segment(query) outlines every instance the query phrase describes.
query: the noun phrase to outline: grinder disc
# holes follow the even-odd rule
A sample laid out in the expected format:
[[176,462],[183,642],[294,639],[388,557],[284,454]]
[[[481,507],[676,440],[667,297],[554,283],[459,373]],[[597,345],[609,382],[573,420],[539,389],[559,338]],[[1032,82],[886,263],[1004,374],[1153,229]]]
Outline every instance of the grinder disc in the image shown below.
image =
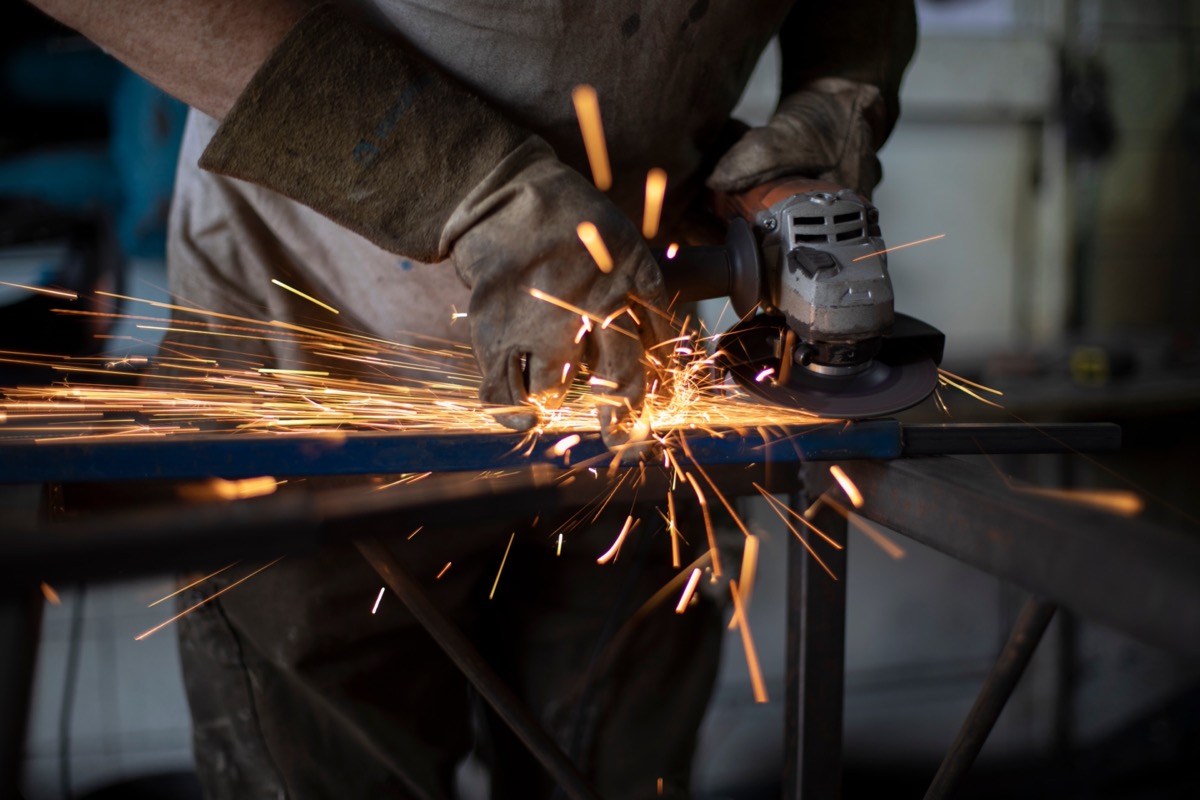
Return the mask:
[[939,332],[911,318],[900,320],[907,333],[914,325],[923,328],[916,336],[890,337],[873,360],[861,370],[847,375],[823,374],[798,365],[794,366],[786,383],[780,384],[775,379],[780,373],[780,361],[777,352],[778,339],[786,329],[783,317],[764,314],[742,321],[719,339],[723,367],[745,391],[760,401],[807,412],[819,417],[853,419],[896,413],[920,403],[932,393],[937,383],[942,338]]

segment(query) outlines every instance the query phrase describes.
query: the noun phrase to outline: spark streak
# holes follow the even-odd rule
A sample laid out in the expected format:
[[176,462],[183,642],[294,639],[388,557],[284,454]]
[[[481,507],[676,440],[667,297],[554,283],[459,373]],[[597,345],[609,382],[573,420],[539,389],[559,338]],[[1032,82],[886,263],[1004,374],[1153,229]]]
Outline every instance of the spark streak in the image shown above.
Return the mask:
[[0,285],[22,289],[52,296],[61,297],[71,300],[78,300],[78,294],[66,291],[51,289],[43,287],[38,287],[15,283],[0,281]]
[[702,574],[701,568],[694,568],[691,573],[685,588],[675,609],[676,614],[683,614],[690,603],[694,594],[697,585]]
[[273,278],[271,283],[292,293],[329,311],[334,314],[341,313],[335,308],[305,293],[278,280]]
[[153,607],[215,577],[240,563],[235,561],[205,576],[200,578],[149,604],[147,607]]
[[439,572],[434,579],[439,579],[444,576],[444,574],[448,571],[452,564],[449,560],[445,565]]
[[577,229],[577,235],[588,251],[600,271],[607,274],[612,271],[614,263],[612,257],[595,225],[589,221],[585,221],[578,224]]
[[852,263],[879,256],[883,254],[910,247],[926,243],[944,238],[946,234],[940,234],[934,236],[884,249],[852,259]]
[[381,587],[378,593],[371,610],[371,615],[375,615],[377,612],[384,595],[386,587]]
[[620,548],[623,542],[633,525],[634,519],[632,515],[629,515],[626,520],[617,537],[609,549],[597,559],[597,564],[605,564],[617,557]]
[[642,232],[645,239],[654,239],[658,234],[664,197],[667,183],[667,173],[659,168],[651,168],[647,174],[645,190],[645,202]]
[[278,563],[285,558],[281,556],[212,594],[180,613],[135,637],[135,641],[141,641],[145,639],[202,606],[214,600],[223,594]]
[[737,619],[756,703],[768,703],[768,698],[757,654],[751,634],[745,611],[745,606],[738,589],[737,580],[730,579],[729,585],[734,607],[734,614]]
[[858,488],[840,466],[836,465],[830,465],[829,470],[843,490],[855,508],[862,508],[864,504],[864,499]]
[[515,531],[510,536],[510,537],[495,578],[493,585],[489,594],[489,600],[493,599],[510,550],[515,537]]
[[612,175],[601,118],[597,92],[594,87],[587,84],[579,84],[572,92],[572,98],[592,173],[595,185],[601,191],[607,191],[612,186]]

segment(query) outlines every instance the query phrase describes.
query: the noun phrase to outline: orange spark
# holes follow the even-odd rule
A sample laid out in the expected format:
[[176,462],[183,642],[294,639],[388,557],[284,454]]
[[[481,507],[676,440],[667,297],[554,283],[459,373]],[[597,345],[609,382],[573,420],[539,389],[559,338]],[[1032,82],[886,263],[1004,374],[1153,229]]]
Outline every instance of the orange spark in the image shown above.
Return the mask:
[[506,562],[512,544],[515,537],[515,531],[511,534],[494,581],[493,585],[489,594],[489,600],[493,599],[498,583]]
[[61,600],[58,594],[52,586],[45,582],[40,582],[40,588],[44,598],[44,599],[52,605],[57,606],[61,606]]
[[694,476],[690,473],[685,473],[685,478],[691,485],[697,497],[701,509],[712,560],[713,574],[714,580],[721,577],[720,561],[713,528],[706,498]]
[[884,249],[852,259],[852,263],[875,257],[890,252],[945,238],[945,233],[934,236]]
[[448,570],[451,566],[452,562],[448,561],[445,565],[439,572],[434,579],[440,579]]
[[1132,492],[1124,490],[1082,489],[1061,489],[1041,487],[1013,487],[1022,492],[1088,506],[1096,509],[1124,516],[1133,516],[1139,514],[1144,508],[1144,502],[1141,497]]
[[679,538],[679,533],[677,527],[677,518],[673,491],[669,489],[667,493],[668,509],[668,526],[670,535],[672,556],[672,567],[678,569],[681,563],[680,557]]
[[597,228],[592,222],[586,221],[577,224],[577,235],[586,248],[601,272],[610,273],[613,268],[613,260]]
[[605,564],[609,561],[615,559],[624,540],[632,527],[634,520],[633,516],[629,515],[626,520],[617,537],[609,549],[609,550],[596,559],[598,564]]
[[78,299],[78,295],[74,293],[65,291],[31,286],[15,283],[0,281],[0,285],[23,289],[52,296],[62,297],[67,299],[74,300]]
[[564,534],[559,533],[557,539],[556,556],[561,556]]
[[755,381],[760,383],[770,376],[775,373],[775,369],[772,367],[767,367],[759,372],[755,377]]
[[283,560],[281,556],[247,575],[212,594],[180,613],[135,637],[135,641],[141,641],[145,639],[203,605],[207,604],[228,591]]
[[190,583],[163,597],[149,604],[147,607],[152,607],[176,596],[216,576],[241,562],[234,562]]
[[371,614],[375,615],[379,607],[384,595],[386,587],[381,587],[378,593],[371,610]]
[[593,376],[588,380],[589,385],[613,389],[618,389],[620,385],[617,382],[602,378],[598,376]]
[[607,191],[612,186],[612,176],[601,118],[597,93],[594,87],[586,84],[580,84],[572,91],[572,99],[584,142],[595,185],[601,191]]
[[676,243],[672,243],[668,245],[665,255],[667,259],[670,260],[675,258],[679,250],[679,245]]
[[335,308],[305,293],[278,280],[273,278],[270,282],[280,287],[335,314],[341,313]]
[[702,573],[701,569],[697,567],[693,569],[675,610],[677,614],[683,614],[691,601]]
[[652,239],[658,234],[664,197],[667,183],[667,175],[665,171],[659,168],[651,168],[647,174],[645,190],[645,200],[643,226],[642,230],[645,239]]
[[213,478],[203,483],[179,486],[178,493],[183,499],[194,502],[202,502],[214,500],[238,500],[269,495],[275,492],[279,482],[271,476],[261,476],[261,477],[233,480]]
[[862,508],[864,504],[864,500],[861,493],[853,482],[840,466],[836,465],[831,465],[829,469],[830,472],[839,484],[855,508]]
[[[759,549],[759,538],[753,535],[744,538],[744,547],[740,573],[740,585],[742,589],[743,605],[748,608],[753,593]],[[729,629],[731,630],[736,625],[736,615],[730,620]]]
[[737,619],[756,703],[764,703],[769,702],[757,654],[750,631],[743,601],[738,589],[737,581],[730,579],[730,590],[734,608],[734,614]]

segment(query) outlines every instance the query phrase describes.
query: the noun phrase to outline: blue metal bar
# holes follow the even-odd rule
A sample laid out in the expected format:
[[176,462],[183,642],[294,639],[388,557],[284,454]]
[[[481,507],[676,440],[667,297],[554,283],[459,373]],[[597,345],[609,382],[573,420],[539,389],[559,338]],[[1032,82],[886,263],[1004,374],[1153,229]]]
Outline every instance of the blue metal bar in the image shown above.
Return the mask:
[[[265,475],[282,476],[346,475],[468,471],[517,468],[542,463],[564,466],[565,458],[554,454],[551,448],[563,435],[550,433],[532,440],[515,433],[444,434],[351,432],[344,435],[272,435],[225,433],[117,439],[74,439],[58,442],[0,441],[0,483],[73,482],[221,478],[234,479]],[[901,455],[902,432],[900,423],[892,419],[852,423],[838,422],[811,426],[768,429],[766,437],[757,429],[718,435],[694,430],[687,433],[689,449],[700,464],[796,463],[803,460],[892,459]],[[587,434],[569,453],[570,464],[609,463],[612,457],[596,434]]]

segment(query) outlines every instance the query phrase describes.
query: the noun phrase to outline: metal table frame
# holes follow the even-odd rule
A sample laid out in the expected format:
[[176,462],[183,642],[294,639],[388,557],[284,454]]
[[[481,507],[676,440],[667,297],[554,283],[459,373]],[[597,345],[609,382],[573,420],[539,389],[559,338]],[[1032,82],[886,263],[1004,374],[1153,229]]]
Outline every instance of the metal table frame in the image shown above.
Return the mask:
[[[1120,439],[1115,426],[905,426],[888,420],[812,429],[688,438],[692,453],[729,495],[752,493],[752,478],[788,495],[797,509],[829,490],[825,461],[838,460],[870,500],[860,514],[985,571],[1022,585],[1034,594],[927,797],[948,797],[984,740],[1058,603],[1187,656],[1200,656],[1200,643],[1183,633],[1200,629],[1200,544],[1138,522],[1039,497],[1018,495],[997,475],[954,460],[918,457],[938,453],[1097,451],[1115,449]],[[548,450],[554,439],[519,448],[521,437],[493,434],[441,436],[349,435],[337,446],[322,438],[218,436],[175,440],[37,445],[0,442],[0,482],[73,482],[95,480],[180,480],[218,475],[229,478],[263,475],[376,473],[534,466],[500,478],[429,483],[416,499],[386,495],[366,505],[331,493],[283,495],[193,510],[182,521],[168,509],[119,518],[86,517],[47,537],[45,529],[8,531],[0,541],[0,577],[97,577],[118,562],[124,572],[203,566],[236,555],[246,558],[302,549],[330,537],[350,535],[388,583],[572,797],[596,797],[593,790],[461,637],[372,536],[396,512],[467,523],[480,500],[500,496],[519,509],[584,502],[595,493],[576,494],[554,481],[562,460]],[[831,566],[843,579],[830,582],[796,541],[789,551],[785,798],[840,795],[846,558]],[[572,463],[612,461],[600,444],[586,440],[572,452]],[[845,538],[845,518],[826,505],[816,523],[833,536]],[[1118,598],[1103,585],[1116,576],[1154,590]],[[10,683],[27,677],[27,671],[8,669]],[[168,519],[172,535],[161,536]]]

